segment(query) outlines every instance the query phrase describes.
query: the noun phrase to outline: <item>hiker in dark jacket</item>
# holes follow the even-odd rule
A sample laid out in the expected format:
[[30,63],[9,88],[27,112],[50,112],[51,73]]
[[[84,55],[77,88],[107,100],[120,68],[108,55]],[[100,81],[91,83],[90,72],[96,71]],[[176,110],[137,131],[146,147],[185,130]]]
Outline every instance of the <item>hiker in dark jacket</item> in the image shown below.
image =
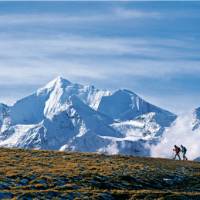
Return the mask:
[[187,150],[185,146],[181,145],[181,151],[183,156],[183,160],[188,160],[186,156],[186,154]]
[[179,147],[176,145],[174,145],[174,149],[173,150],[175,153],[175,157],[173,159],[175,160],[177,156],[179,160],[181,160],[180,155],[180,151],[181,151],[180,147]]

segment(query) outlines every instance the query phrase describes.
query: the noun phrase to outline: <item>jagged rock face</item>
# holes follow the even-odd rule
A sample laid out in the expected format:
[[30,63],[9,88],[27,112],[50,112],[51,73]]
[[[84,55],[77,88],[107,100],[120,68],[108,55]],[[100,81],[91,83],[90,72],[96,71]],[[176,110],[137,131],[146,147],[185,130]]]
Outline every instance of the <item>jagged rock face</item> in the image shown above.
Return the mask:
[[173,114],[160,108],[148,103],[132,92],[125,90],[119,90],[113,93],[107,90],[101,90],[97,89],[93,86],[85,86],[78,84],[74,84],[62,78],[57,78],[38,90],[33,94],[18,101],[14,105],[9,107],[0,103],[0,125],[1,129],[0,136],[0,146],[13,147],[44,149],[65,150],[95,152],[99,152],[113,154],[118,153],[147,156],[149,155],[149,145],[158,141],[157,138],[161,136],[164,129],[169,126],[177,117]]

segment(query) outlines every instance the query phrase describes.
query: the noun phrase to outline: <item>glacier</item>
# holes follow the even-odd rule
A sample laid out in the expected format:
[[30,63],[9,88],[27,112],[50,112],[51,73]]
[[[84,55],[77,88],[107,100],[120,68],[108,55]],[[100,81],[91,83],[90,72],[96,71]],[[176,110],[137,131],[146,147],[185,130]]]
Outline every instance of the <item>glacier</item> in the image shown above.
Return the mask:
[[[87,86],[71,82],[61,77],[57,77],[46,85],[38,90],[34,93],[18,101],[11,106],[0,104],[0,147],[35,149],[42,149],[68,151],[95,152],[109,154],[120,154],[144,156],[150,156],[150,152],[151,146],[157,144],[162,136],[165,129],[171,126],[177,117],[175,114],[149,103],[131,91],[124,89],[113,91],[97,89],[93,86]],[[199,126],[200,122],[198,121],[195,126]]]

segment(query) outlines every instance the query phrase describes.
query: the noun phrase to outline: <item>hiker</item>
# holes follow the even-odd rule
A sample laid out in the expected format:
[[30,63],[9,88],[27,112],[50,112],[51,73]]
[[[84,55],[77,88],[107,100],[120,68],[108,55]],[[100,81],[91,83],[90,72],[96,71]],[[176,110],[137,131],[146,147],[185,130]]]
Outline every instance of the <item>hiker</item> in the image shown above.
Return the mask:
[[173,159],[175,160],[177,156],[179,160],[181,160],[180,155],[180,151],[181,151],[180,147],[179,147],[176,145],[174,145],[174,149],[173,150],[175,153],[175,157]]
[[183,156],[183,160],[188,160],[186,156],[186,154],[187,150],[185,146],[181,145],[181,151]]

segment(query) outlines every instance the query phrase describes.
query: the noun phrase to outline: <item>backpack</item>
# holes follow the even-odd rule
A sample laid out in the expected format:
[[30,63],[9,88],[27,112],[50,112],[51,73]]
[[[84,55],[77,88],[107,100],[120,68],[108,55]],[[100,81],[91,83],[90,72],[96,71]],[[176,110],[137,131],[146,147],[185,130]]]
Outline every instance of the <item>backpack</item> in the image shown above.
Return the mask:
[[178,153],[182,150],[178,147],[176,149],[177,154]]
[[186,147],[183,147],[183,152],[186,153],[187,151]]

